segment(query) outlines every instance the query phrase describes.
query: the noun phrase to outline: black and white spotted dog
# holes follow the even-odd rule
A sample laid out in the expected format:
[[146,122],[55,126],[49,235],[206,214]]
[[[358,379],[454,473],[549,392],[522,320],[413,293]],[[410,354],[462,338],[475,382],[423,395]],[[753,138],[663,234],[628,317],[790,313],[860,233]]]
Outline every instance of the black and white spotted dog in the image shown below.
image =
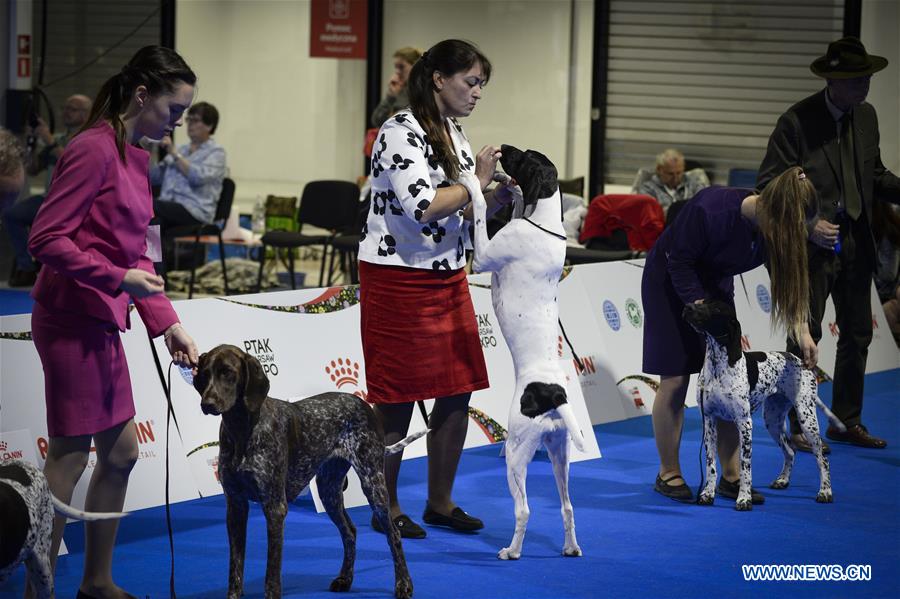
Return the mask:
[[698,503],[712,505],[715,496],[717,431],[715,419],[736,422],[740,437],[740,483],[735,508],[742,511],[751,509],[752,414],[764,403],[764,418],[767,429],[784,454],[783,470],[770,485],[772,489],[785,489],[789,484],[795,455],[784,430],[785,416],[791,408],[795,409],[802,430],[816,457],[820,473],[820,487],[816,499],[819,503],[829,503],[833,500],[829,464],[823,454],[816,411],[818,405],[837,429],[845,430],[844,426],[818,398],[815,374],[804,367],[800,358],[788,352],[742,352],[741,330],[733,305],[717,300],[696,304],[686,304],[683,313],[685,320],[706,337],[705,361],[698,380],[698,403],[704,415],[703,435],[706,457],[705,487],[700,491]]
[[0,584],[6,581],[20,564],[24,562],[29,580],[39,599],[47,599],[54,596],[54,587],[50,564],[51,537],[53,528],[54,510],[67,517],[82,520],[96,520],[117,518],[127,515],[126,513],[107,513],[85,512],[68,506],[52,495],[42,471],[32,464],[23,460],[0,461]]
[[347,393],[326,392],[292,404],[268,397],[269,382],[258,359],[234,346],[221,345],[201,356],[194,386],[201,396],[201,409],[206,414],[221,414],[218,473],[226,498],[228,535],[230,547],[228,599],[239,599],[243,593],[243,577],[249,500],[261,504],[267,524],[268,543],[265,596],[269,598],[281,597],[281,568],[285,518],[289,501],[293,501],[316,475],[319,496],[329,516],[338,529],[343,542],[344,558],[339,575],[331,582],[330,591],[348,592],[353,582],[356,551],[356,529],[343,506],[343,480],[352,465],[359,478],[362,489],[376,517],[387,534],[395,571],[395,597],[411,598],[413,589],[402,548],[400,534],[389,518],[389,503],[383,470],[384,454],[397,452],[427,431],[416,433],[386,448],[382,430],[373,411],[362,399]]
[[531,150],[525,152],[503,144],[501,163],[504,169],[518,184],[514,197],[513,219],[489,240],[486,225],[486,204],[477,178],[470,173],[462,172],[459,179],[467,188],[473,201],[474,219],[474,271],[492,273],[492,303],[514,363],[516,386],[509,417],[509,434],[506,443],[507,480],[515,504],[516,528],[510,545],[497,554],[502,560],[520,558],[529,512],[525,485],[528,466],[541,443],[547,447],[561,501],[565,537],[563,556],[582,556],[575,534],[574,514],[568,491],[569,436],[580,451],[584,448],[583,436],[566,397],[566,377],[558,363],[558,285],[565,258],[566,237],[562,225],[561,196],[558,188],[556,168],[546,156]]

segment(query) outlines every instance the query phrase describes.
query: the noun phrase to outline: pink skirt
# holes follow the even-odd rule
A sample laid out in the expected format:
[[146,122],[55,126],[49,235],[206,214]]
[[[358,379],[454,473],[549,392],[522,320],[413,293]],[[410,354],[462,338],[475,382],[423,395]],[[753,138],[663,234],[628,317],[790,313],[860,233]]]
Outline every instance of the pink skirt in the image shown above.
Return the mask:
[[457,395],[489,387],[489,383],[474,310],[464,270],[441,271],[382,265],[359,261],[361,312],[361,333],[366,373],[367,399],[374,403],[404,403],[419,400]]
[[51,312],[36,302],[32,314],[32,337],[43,366],[48,433],[50,437],[86,435],[102,432],[135,416],[135,410],[129,372],[117,325],[75,313]]

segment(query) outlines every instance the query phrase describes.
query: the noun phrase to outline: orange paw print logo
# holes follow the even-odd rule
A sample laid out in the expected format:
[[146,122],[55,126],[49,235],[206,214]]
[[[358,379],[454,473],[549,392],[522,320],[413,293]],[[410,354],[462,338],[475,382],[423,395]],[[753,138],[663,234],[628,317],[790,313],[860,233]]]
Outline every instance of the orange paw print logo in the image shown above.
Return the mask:
[[357,362],[353,362],[348,358],[338,358],[337,360],[333,360],[325,367],[325,371],[338,388],[340,388],[347,384],[358,385],[359,379],[359,370],[360,366]]

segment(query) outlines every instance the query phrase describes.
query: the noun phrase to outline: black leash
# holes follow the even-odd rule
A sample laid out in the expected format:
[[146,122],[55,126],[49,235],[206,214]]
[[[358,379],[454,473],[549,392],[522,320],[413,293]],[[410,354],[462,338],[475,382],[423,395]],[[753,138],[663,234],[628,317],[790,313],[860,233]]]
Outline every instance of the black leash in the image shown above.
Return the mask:
[[560,318],[558,316],[558,323],[564,339],[569,347],[577,366],[579,371],[578,374],[583,373],[585,369],[584,365],[582,361],[577,354],[575,350],[573,345],[569,339]]
[[173,531],[171,518],[170,499],[170,475],[169,454],[170,422],[174,417],[174,411],[171,399],[171,372],[175,361],[170,361],[168,369],[166,384],[167,413],[166,424],[165,472],[165,503],[166,519],[170,551],[170,579],[169,583],[170,591],[170,599],[176,599],[175,586],[175,564]]
[[696,502],[700,503],[700,497],[705,485],[705,470],[703,458],[705,447],[706,430],[705,426],[706,416],[703,407],[703,401],[705,394],[705,390],[701,388],[698,397],[699,408],[701,412],[701,442],[698,454],[699,456],[701,482],[697,494]]
[[425,422],[426,426],[428,426],[429,420],[429,416],[424,405],[424,401],[418,399],[416,402],[419,408],[421,414]]

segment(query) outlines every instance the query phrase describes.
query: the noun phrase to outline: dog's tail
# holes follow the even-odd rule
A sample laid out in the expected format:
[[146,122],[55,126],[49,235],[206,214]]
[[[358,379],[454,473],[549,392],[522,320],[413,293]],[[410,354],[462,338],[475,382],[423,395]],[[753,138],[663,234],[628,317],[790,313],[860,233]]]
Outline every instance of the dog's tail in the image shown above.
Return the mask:
[[408,436],[396,443],[385,447],[384,455],[391,455],[399,452],[414,441],[428,433],[429,429],[427,428]]
[[815,400],[818,406],[824,413],[834,427],[840,432],[846,432],[846,427],[843,422],[838,419],[821,400],[817,394]]
[[579,451],[584,452],[585,448],[584,436],[569,403],[563,403],[556,408],[565,423],[568,432],[575,446]]
[[88,512],[76,509],[63,502],[51,493],[50,494],[55,510],[66,517],[84,521],[92,521],[114,519],[121,518],[130,514],[127,512]]

